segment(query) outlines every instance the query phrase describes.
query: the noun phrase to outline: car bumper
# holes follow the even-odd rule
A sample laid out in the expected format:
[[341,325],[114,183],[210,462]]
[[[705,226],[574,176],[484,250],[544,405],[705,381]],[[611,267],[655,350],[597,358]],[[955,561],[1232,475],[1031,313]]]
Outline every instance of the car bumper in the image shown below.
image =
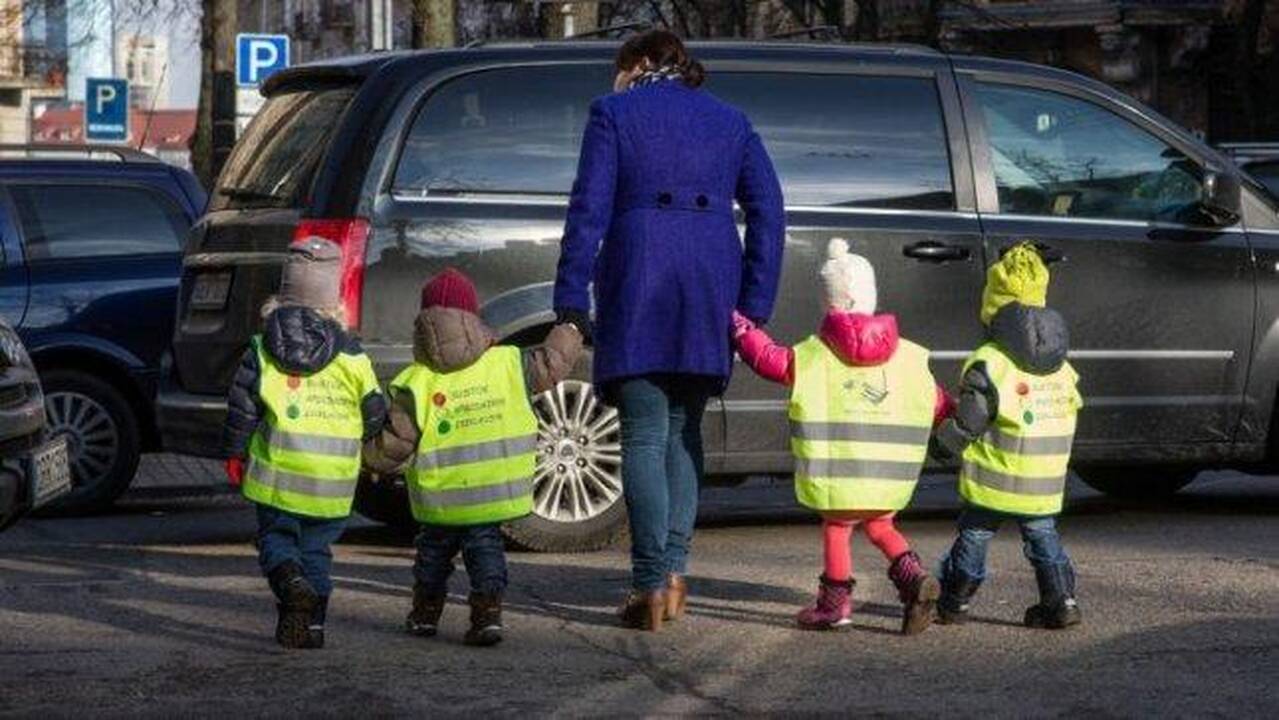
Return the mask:
[[159,394],[156,405],[156,414],[163,450],[169,452],[215,458],[221,456],[221,432],[227,413],[227,406],[225,397],[193,394],[166,388]]
[[30,499],[28,495],[28,486],[21,462],[15,459],[0,460],[0,531],[13,524],[30,509]]

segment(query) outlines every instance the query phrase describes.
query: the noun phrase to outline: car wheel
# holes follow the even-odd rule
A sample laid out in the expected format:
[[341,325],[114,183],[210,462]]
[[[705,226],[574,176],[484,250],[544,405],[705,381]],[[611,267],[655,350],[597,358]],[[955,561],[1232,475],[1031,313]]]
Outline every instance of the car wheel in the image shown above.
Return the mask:
[[534,501],[532,515],[506,525],[504,531],[510,543],[524,549],[551,552],[583,552],[601,549],[614,543],[626,528],[626,514],[622,491],[621,468],[620,421],[617,411],[597,398],[590,383],[579,380],[566,380],[553,389],[535,397],[532,404],[538,419],[538,458],[533,483]]
[[1152,466],[1122,467],[1079,468],[1077,472],[1080,478],[1091,487],[1112,497],[1130,500],[1156,500],[1169,497],[1191,483],[1199,473],[1197,469],[1178,466]]
[[126,398],[112,385],[84,372],[69,370],[53,370],[42,375],[49,432],[53,437],[64,436],[68,444],[72,481],[72,491],[47,509],[50,514],[71,514],[92,512],[107,508],[127,489],[136,472],[140,457],[140,432],[134,410]]

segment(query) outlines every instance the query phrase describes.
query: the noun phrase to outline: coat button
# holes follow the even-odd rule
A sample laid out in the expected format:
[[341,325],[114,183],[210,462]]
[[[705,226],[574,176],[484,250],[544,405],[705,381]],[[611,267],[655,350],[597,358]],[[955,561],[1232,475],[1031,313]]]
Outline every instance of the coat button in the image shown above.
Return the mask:
[[660,205],[667,205],[671,204],[673,198],[670,192],[663,192],[658,195],[657,200]]
[[706,208],[709,203],[708,198],[704,195],[699,194],[696,198],[696,203],[699,208]]

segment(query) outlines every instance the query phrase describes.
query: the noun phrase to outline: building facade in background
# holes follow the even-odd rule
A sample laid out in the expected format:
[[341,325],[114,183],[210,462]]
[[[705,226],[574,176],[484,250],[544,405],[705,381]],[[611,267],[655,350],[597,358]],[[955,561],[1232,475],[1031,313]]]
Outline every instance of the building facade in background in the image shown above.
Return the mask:
[[169,71],[169,42],[167,37],[156,35],[122,34],[116,40],[116,69],[130,84],[130,101],[133,106],[144,109],[168,107],[169,91],[172,80]]

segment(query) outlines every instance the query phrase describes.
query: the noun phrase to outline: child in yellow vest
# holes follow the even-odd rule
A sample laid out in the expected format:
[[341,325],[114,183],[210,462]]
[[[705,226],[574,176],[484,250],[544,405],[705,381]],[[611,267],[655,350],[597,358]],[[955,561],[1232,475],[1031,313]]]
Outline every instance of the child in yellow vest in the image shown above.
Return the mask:
[[865,258],[849,253],[846,242],[832,239],[821,274],[825,286],[827,311],[818,334],[793,348],[775,344],[766,333],[741,315],[734,315],[734,334],[741,358],[762,377],[790,386],[791,445],[796,457],[796,494],[800,503],[822,514],[825,566],[815,603],[798,613],[798,626],[810,630],[836,630],[851,624],[852,564],[850,541],[853,530],[859,526],[890,562],[889,575],[905,607],[902,629],[907,635],[922,632],[929,625],[940,589],[894,524],[895,513],[909,504],[926,454],[931,427],[947,413],[950,403],[928,369],[928,350],[898,336],[896,317],[876,313],[877,295],[873,268]]
[[985,577],[986,549],[1002,522],[1015,519],[1020,528],[1026,556],[1034,568],[1041,600],[1025,612],[1024,624],[1030,627],[1059,629],[1080,623],[1081,615],[1075,596],[1075,573],[1056,530],[1056,517],[1061,510],[1077,414],[1083,403],[1077,388],[1078,377],[1066,358],[1070,341],[1063,316],[1045,306],[1050,273],[1034,246],[1026,242],[1011,249],[988,270],[980,317],[990,339],[970,357],[963,371],[958,410],[937,434],[941,445],[962,459],[958,486],[965,505],[959,519],[959,536],[942,562],[943,594],[938,607],[940,622],[957,623],[966,620],[970,601]]
[[422,290],[422,309],[415,322],[414,362],[390,384],[391,404],[390,421],[381,436],[366,445],[366,464],[383,476],[405,472],[413,513],[421,528],[417,538],[413,607],[406,620],[406,628],[413,635],[432,636],[437,632],[455,556],[461,552],[470,582],[471,626],[465,636],[466,644],[488,646],[502,640],[501,598],[508,581],[501,524],[531,512],[537,448],[537,423],[528,396],[551,389],[570,372],[580,352],[583,337],[570,324],[554,327],[543,346],[523,351],[513,346],[495,345],[493,335],[480,318],[477,292],[467,276],[451,268],[436,276]]
[[387,407],[371,365],[355,337],[347,333],[340,297],[341,251],[333,242],[314,238],[290,246],[279,293],[263,305],[264,332],[254,337],[233,379],[223,440],[228,476],[257,507],[259,563],[278,602],[276,641],[289,648],[323,648],[325,619],[332,587],[330,546],[342,533],[350,511],[360,472],[362,441],[380,433]]

